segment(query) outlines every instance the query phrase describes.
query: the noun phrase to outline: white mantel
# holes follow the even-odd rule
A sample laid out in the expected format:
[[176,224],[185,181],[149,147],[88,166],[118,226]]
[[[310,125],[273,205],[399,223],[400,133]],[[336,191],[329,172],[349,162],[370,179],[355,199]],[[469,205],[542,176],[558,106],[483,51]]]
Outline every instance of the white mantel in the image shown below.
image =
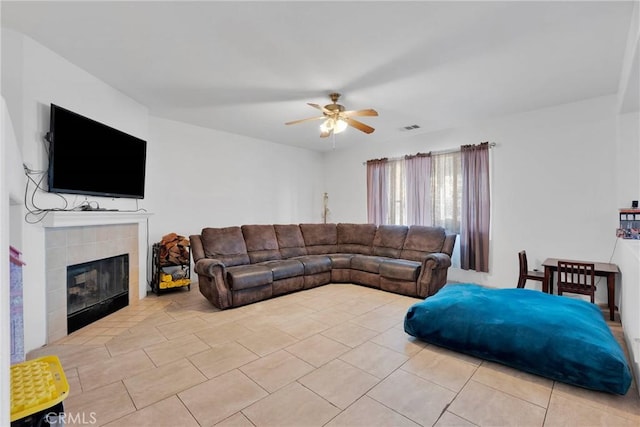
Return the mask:
[[41,224],[47,228],[68,227],[98,225],[119,224],[134,223],[144,223],[152,214],[141,211],[52,211],[42,220]]

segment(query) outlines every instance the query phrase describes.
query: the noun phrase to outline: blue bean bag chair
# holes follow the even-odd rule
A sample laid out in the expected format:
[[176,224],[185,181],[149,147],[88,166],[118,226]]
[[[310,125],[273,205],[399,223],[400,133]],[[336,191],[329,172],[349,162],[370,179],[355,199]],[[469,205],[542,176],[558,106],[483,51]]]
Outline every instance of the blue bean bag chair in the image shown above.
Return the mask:
[[450,284],[441,289],[438,293],[410,307],[405,317],[404,326],[405,332],[426,342],[495,362],[562,382],[590,389],[624,395],[631,384],[631,372],[623,351],[608,327],[599,308],[588,302],[548,294],[528,289],[492,289],[473,284]]

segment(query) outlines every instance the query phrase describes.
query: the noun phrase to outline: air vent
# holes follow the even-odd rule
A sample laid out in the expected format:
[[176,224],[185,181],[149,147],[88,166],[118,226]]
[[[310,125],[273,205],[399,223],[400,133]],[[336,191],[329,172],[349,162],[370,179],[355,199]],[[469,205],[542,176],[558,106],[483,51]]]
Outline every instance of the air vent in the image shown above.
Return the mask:
[[401,128],[404,131],[410,131],[421,128],[420,127],[420,126],[416,124],[411,125],[405,126]]

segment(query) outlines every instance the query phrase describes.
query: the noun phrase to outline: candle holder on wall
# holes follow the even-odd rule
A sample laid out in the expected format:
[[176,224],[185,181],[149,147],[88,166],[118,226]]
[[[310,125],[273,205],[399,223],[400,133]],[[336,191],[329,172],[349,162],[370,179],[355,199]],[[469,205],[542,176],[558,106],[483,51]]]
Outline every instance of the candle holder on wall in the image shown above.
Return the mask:
[[327,224],[328,217],[330,213],[330,211],[328,207],[328,193],[326,192],[324,193],[323,194],[323,209],[322,213],[323,223]]

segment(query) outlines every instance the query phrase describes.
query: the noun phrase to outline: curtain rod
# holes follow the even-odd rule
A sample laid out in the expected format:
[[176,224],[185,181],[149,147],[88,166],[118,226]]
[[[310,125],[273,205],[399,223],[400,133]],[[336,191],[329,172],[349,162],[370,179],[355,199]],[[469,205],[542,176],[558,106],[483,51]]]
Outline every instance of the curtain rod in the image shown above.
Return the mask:
[[[437,151],[431,151],[424,153],[418,153],[418,155],[422,154],[423,155],[429,155],[427,154],[434,155],[448,154],[451,153],[459,152],[461,151],[460,147],[455,149],[449,149]],[[386,160],[391,161],[401,160],[405,158],[407,156],[402,156],[400,157],[386,158]],[[497,145],[495,142],[492,142],[488,143],[489,148],[493,148]],[[365,165],[367,164],[367,160],[361,164]]]

